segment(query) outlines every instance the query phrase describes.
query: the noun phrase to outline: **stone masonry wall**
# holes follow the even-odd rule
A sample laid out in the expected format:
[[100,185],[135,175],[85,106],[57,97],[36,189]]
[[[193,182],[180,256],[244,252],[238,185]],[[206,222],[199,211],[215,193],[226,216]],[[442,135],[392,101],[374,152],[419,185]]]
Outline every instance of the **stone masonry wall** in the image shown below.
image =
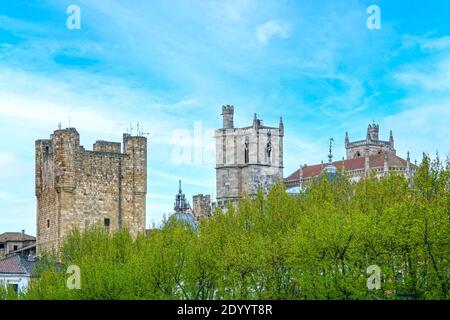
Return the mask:
[[[215,134],[216,144],[216,184],[217,206],[225,209],[227,201],[234,203],[240,198],[245,195],[254,196],[260,187],[266,193],[274,183],[283,179],[283,145],[284,127],[280,120],[280,127],[271,127],[263,126],[259,120],[255,116],[253,126],[239,128],[235,128],[231,119],[223,122],[227,124],[226,128],[217,129]],[[232,118],[229,114],[231,111],[230,106],[223,106],[223,113],[228,117]],[[270,141],[270,153],[268,153],[268,145]],[[246,147],[248,151],[246,155]]]
[[101,226],[112,232],[126,227],[134,236],[145,230],[146,195],[147,185],[147,138],[124,135],[124,153],[120,152],[121,144],[116,142],[98,141],[94,144],[93,151],[87,151],[80,145],[78,132],[73,128],[55,131],[49,140],[36,140],[36,186],[37,208],[37,244],[38,254],[55,249],[58,252],[63,240],[72,230],[77,229],[83,231],[87,228],[95,226]]

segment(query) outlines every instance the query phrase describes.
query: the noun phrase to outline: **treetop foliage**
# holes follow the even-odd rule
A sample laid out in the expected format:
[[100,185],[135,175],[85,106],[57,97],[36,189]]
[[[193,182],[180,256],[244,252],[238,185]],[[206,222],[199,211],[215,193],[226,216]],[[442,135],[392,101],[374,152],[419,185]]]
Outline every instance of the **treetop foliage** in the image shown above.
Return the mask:
[[[253,199],[244,198],[236,208],[230,206],[226,212],[217,210],[208,221],[202,221],[196,230],[174,221],[133,240],[127,231],[109,234],[102,229],[93,229],[82,234],[76,231],[67,238],[61,252],[60,265],[50,256],[43,258],[47,262],[24,298],[31,299],[401,299],[402,294],[412,295],[418,299],[450,299],[450,161],[431,160],[425,156],[419,169],[409,182],[403,175],[393,175],[380,179],[373,177],[354,183],[344,174],[332,181],[321,179],[296,196],[287,194],[282,184],[274,186],[266,197],[261,193]],[[81,290],[68,290],[66,268],[71,265],[78,265],[81,271]],[[381,289],[369,290],[367,286],[367,267],[377,265],[381,270]],[[0,299],[7,294],[0,291]]]

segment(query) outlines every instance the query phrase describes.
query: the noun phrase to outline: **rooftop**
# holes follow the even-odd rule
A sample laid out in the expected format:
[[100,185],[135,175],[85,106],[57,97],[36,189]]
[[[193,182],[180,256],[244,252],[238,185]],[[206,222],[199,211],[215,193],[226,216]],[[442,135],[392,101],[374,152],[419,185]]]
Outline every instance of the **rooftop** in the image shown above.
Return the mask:
[[23,232],[6,232],[1,234],[0,235],[0,242],[13,242],[30,241],[34,241],[37,239],[33,236],[28,235]]
[[[303,166],[301,175],[300,173],[300,169],[297,170],[285,179],[287,181],[295,181],[299,180],[300,174],[302,178],[308,178],[313,177],[319,175],[326,166],[326,164],[316,164],[309,166]],[[334,161],[333,164],[338,170],[343,168],[348,171],[359,170],[363,170],[365,167],[365,157],[358,157],[356,158],[348,159],[346,160]],[[389,168],[398,167],[406,167],[407,161],[393,154],[387,154],[388,162],[387,160]],[[381,153],[383,154],[378,154],[369,156],[369,166],[371,169],[375,168],[379,168],[384,166],[384,160],[385,154]],[[413,169],[417,168],[416,164],[410,163],[410,168]]]
[[34,275],[36,272],[35,268],[36,260],[30,260],[23,255],[19,254],[13,255],[0,260],[0,274],[13,274]]

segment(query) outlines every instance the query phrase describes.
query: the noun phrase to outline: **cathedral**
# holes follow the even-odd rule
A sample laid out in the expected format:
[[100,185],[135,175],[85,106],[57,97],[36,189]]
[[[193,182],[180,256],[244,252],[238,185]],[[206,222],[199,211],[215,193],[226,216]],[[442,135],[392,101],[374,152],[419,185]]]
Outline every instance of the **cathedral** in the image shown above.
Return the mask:
[[377,177],[382,177],[394,172],[403,174],[408,178],[417,170],[417,164],[412,164],[410,160],[409,151],[407,154],[406,160],[396,155],[396,151],[394,145],[394,139],[392,131],[390,131],[389,141],[384,141],[379,139],[379,125],[374,123],[368,126],[366,139],[351,142],[347,131],[345,137],[346,158],[339,161],[332,161],[331,149],[330,148],[329,160],[328,164],[301,165],[299,169],[294,172],[285,179],[285,183],[287,191],[302,188],[310,183],[316,177],[332,166],[337,169],[343,169],[347,171],[353,181],[357,181],[362,178],[369,176],[373,171]]

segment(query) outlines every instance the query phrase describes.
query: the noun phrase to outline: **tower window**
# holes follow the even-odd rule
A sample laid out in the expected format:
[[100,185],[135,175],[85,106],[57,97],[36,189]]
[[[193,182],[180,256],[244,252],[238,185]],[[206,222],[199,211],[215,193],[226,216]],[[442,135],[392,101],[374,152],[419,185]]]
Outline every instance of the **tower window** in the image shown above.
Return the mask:
[[47,220],[47,228],[50,228],[50,220]]
[[272,163],[271,162],[272,146],[271,137],[271,132],[267,133],[267,137],[266,154],[266,160],[268,163]]
[[270,140],[267,144],[266,150],[267,156],[267,157],[269,160],[270,161],[271,154],[272,150],[272,146]]
[[108,218],[104,218],[104,225],[105,227],[109,227],[110,225],[110,219]]
[[246,137],[246,139],[244,147],[244,163],[247,164],[249,163],[249,146],[248,137]]

